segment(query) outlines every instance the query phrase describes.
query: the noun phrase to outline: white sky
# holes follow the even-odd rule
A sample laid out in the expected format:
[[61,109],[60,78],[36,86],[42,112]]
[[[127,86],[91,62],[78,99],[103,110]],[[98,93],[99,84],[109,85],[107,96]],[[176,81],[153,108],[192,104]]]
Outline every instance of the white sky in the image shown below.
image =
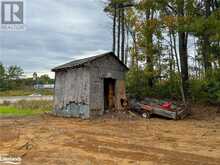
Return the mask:
[[111,20],[103,11],[104,3],[100,0],[25,0],[25,16],[26,30],[22,32],[6,32],[0,31],[0,62],[7,66],[10,65],[20,65],[24,70],[26,75],[30,76],[33,72],[37,72],[40,75],[45,73],[54,76],[50,71],[53,67],[71,60],[98,54],[111,50],[112,43]]

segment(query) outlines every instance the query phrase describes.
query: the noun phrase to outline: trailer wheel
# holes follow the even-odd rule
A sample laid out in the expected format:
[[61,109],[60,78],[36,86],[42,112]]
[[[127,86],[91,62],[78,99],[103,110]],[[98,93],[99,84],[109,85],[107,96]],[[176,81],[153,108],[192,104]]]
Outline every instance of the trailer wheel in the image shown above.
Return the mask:
[[144,112],[142,115],[142,117],[147,118],[145,119],[150,119],[150,113],[148,112]]

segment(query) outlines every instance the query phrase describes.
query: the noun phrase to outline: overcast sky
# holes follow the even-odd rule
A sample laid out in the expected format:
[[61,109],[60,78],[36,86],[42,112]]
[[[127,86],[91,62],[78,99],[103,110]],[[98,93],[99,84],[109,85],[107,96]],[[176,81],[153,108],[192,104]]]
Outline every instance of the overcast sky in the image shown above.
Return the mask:
[[0,31],[0,61],[7,66],[16,64],[22,67],[27,75],[32,75],[33,72],[37,72],[38,74],[42,74],[46,73],[52,75],[50,72],[51,68],[74,59],[77,59],[82,57],[94,55],[111,50],[111,21],[103,11],[103,2],[99,0],[27,0],[25,2],[25,12],[26,30],[22,32],[4,32]]

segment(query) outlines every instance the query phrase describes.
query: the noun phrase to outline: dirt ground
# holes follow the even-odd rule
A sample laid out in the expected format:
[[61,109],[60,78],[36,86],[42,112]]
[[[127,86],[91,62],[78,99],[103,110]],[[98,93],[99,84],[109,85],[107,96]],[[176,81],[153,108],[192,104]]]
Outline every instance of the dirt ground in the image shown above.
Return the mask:
[[192,116],[184,120],[178,121],[169,120],[155,117],[149,120],[145,120],[141,118],[126,118],[120,117],[112,118],[110,114],[101,118],[90,120],[85,120],[53,117],[49,115],[45,115],[33,117],[17,118],[0,118],[0,154],[6,154],[18,156],[22,157],[22,164],[27,165],[94,165],[111,165],[117,164],[124,165],[128,164],[143,165],[154,165],[158,164],[163,165],[220,165],[220,113],[217,113],[217,108],[201,107],[193,108]]

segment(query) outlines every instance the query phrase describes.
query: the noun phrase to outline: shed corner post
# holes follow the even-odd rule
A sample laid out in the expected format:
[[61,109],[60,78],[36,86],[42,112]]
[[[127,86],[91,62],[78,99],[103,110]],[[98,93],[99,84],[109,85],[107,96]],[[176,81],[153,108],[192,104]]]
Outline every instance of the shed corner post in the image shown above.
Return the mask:
[[115,93],[115,97],[116,99],[115,104],[115,108],[118,110],[124,110],[124,109],[121,104],[121,99],[127,99],[126,95],[125,80],[116,80]]

